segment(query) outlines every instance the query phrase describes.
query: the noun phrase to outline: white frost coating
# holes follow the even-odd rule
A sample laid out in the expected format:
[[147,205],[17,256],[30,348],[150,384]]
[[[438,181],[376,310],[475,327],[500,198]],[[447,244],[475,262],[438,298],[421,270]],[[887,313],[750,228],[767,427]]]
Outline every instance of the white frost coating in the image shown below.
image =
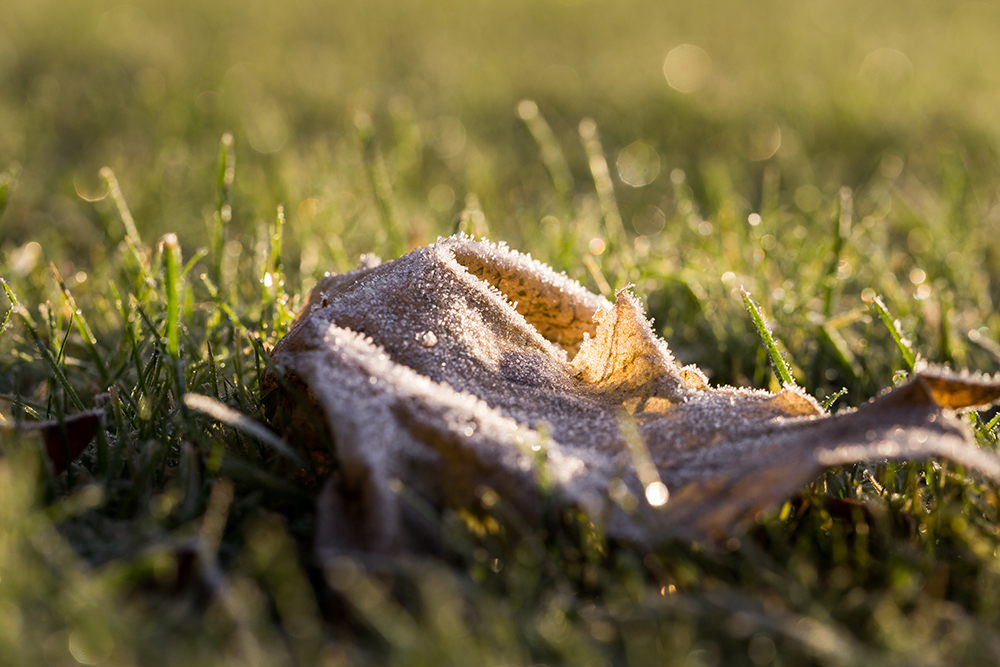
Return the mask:
[[423,331],[425,332],[418,333],[416,337],[419,342],[425,347],[432,347],[437,344],[437,338],[436,334],[432,331]]
[[[1000,397],[1000,383],[931,369],[856,411],[830,417],[804,392],[793,387],[776,394],[754,389],[712,388],[697,367],[679,367],[664,341],[656,336],[634,296],[623,290],[612,304],[526,255],[463,236],[445,239],[383,265],[369,257],[359,270],[324,278],[313,291],[290,333],[272,350],[273,361],[288,371],[285,383],[268,376],[264,385],[275,424],[319,464],[317,478],[337,469],[321,495],[319,543],[328,547],[380,550],[433,547],[438,539],[432,526],[414,509],[413,497],[434,507],[475,507],[483,488],[492,488],[527,521],[537,520],[542,506],[538,481],[545,478],[564,504],[604,514],[601,522],[610,537],[647,544],[677,533],[710,537],[788,497],[828,467],[876,457],[946,456],[1000,479],[1000,459],[975,447],[966,427],[942,409],[990,403]],[[635,497],[652,497],[629,515],[609,498],[608,484],[619,477]],[[634,472],[636,452],[645,451],[642,466],[655,465],[664,488],[644,486]],[[316,412],[334,446],[328,452],[321,433],[308,426]],[[622,434],[637,433],[638,445]]]

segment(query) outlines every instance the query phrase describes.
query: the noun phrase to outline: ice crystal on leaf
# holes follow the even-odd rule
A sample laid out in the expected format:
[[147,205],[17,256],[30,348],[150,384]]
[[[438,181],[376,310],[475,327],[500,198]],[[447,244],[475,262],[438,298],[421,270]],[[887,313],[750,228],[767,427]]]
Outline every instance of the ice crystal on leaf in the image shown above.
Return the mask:
[[356,271],[327,277],[316,286],[288,335],[272,350],[272,360],[285,376],[264,379],[273,423],[312,460],[312,470],[298,472],[303,483],[320,486],[318,545],[335,549],[395,550],[433,548],[440,538],[417,506],[461,509],[476,506],[483,489],[491,489],[527,522],[539,519],[544,494],[589,512],[611,538],[648,545],[671,536],[718,537],[761,510],[781,502],[829,468],[869,459],[943,456],[1000,480],[1000,458],[975,446],[971,431],[950,411],[1000,400],[1000,382],[925,368],[909,382],[852,411],[828,416],[810,396],[791,386],[776,394],[760,390],[711,386],[697,367],[681,367],[647,321],[637,299],[627,290],[618,292],[614,305],[525,254],[458,235],[383,264],[368,260]]

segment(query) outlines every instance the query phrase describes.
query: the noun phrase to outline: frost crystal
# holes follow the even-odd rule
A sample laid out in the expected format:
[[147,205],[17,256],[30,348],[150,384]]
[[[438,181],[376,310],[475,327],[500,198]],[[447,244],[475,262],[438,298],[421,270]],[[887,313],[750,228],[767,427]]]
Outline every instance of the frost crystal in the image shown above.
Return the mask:
[[739,522],[789,497],[828,468],[873,458],[944,456],[1000,480],[1000,458],[976,447],[969,431],[949,410],[988,404],[1000,398],[1000,382],[925,368],[908,383],[855,410],[829,417],[806,393],[791,387],[778,392],[711,386],[695,366],[679,367],[664,341],[655,336],[636,298],[627,290],[618,293],[614,305],[528,256],[458,235],[382,265],[369,257],[357,271],[325,277],[314,289],[289,334],[271,351],[275,367],[284,369],[284,377],[265,376],[265,392],[273,423],[312,461],[312,471],[298,471],[303,483],[323,485],[317,541],[322,548],[382,550],[435,548],[440,536],[416,506],[475,508],[488,488],[529,522],[540,517],[543,493],[587,512],[613,538],[647,545],[671,536],[719,537]]

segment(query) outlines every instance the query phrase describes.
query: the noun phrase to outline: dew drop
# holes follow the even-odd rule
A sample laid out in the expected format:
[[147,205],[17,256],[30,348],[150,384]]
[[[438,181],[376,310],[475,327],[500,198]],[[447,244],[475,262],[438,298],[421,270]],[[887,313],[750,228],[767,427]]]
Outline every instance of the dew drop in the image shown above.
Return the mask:
[[667,501],[669,494],[667,487],[661,481],[657,481],[649,484],[646,488],[645,493],[647,500],[652,506],[657,507],[664,505]]

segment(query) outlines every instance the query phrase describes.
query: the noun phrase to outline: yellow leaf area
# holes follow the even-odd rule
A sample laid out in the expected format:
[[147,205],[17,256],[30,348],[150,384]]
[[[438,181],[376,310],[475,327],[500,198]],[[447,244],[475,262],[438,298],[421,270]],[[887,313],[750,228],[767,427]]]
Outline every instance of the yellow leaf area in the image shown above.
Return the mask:
[[644,545],[679,536],[721,538],[762,511],[779,505],[828,468],[870,459],[945,457],[1000,480],[1000,458],[977,447],[968,429],[950,410],[992,403],[1000,397],[1000,382],[926,368],[911,381],[854,410],[827,416],[813,398],[793,386],[775,394],[754,388],[712,387],[698,367],[680,366],[644,316],[640,302],[629,289],[619,291],[613,304],[527,256],[497,245],[461,236],[448,238],[383,265],[369,259],[356,271],[327,277],[317,285],[289,333],[271,353],[283,376],[266,375],[263,389],[272,422],[314,465],[296,473],[301,482],[318,489],[319,547],[328,550],[434,549],[440,542],[435,522],[416,508],[451,509],[466,518],[490,501],[508,504],[525,522],[538,521],[546,503],[582,511],[612,539]]

